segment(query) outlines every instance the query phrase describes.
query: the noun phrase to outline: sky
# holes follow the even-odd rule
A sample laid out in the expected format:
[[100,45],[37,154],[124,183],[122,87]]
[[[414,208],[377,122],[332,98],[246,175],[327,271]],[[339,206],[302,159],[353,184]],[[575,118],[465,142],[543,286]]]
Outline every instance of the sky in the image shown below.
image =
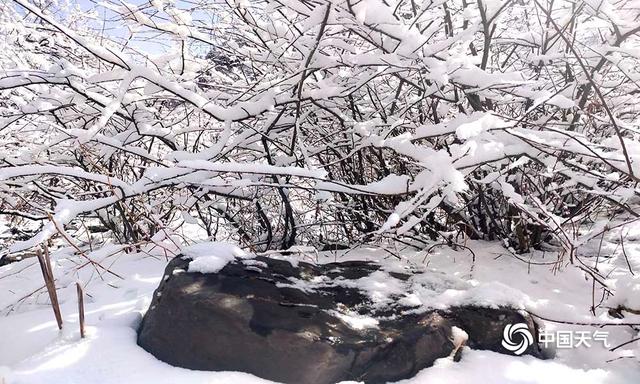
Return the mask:
[[[101,5],[102,1],[94,0],[69,0],[69,4],[76,4],[83,11],[87,12],[93,10],[97,10],[98,14],[97,18],[93,24],[93,27],[99,30],[104,28],[104,33],[112,38],[123,39],[129,39],[131,34],[128,26],[123,24],[118,18],[114,12]],[[167,41],[167,34],[161,35],[155,32],[141,33],[142,29],[138,29],[135,34],[135,38],[129,41],[128,46],[148,54],[157,55],[167,53],[169,48],[176,47],[176,43]],[[210,24],[212,16],[209,12],[201,11],[193,11],[194,4],[186,1],[177,0],[170,2],[176,7],[180,9],[187,10],[193,19],[207,20]],[[141,0],[130,0],[126,3],[139,6],[149,4],[149,1]],[[119,0],[109,0],[113,4],[118,4]]]

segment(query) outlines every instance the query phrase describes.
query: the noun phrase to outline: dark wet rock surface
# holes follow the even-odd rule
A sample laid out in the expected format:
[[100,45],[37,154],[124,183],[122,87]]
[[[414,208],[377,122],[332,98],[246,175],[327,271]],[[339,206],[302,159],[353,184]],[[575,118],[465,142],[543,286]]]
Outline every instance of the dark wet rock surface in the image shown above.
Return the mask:
[[[248,372],[260,377],[280,382],[302,384],[327,384],[347,380],[381,383],[409,378],[439,358],[448,356],[455,350],[451,326],[457,326],[469,334],[469,347],[508,353],[501,345],[503,327],[510,323],[527,322],[531,331],[535,332],[532,320],[511,308],[453,307],[446,310],[426,310],[394,304],[382,306],[375,304],[356,282],[381,270],[379,265],[367,262],[346,262],[317,265],[301,262],[295,266],[287,261],[261,257],[231,262],[216,274],[187,273],[189,260],[178,257],[170,262],[139,331],[138,344],[161,360],[176,366],[200,370]],[[412,274],[391,272],[387,278],[407,282]],[[538,346],[530,346],[527,353],[540,357]]]

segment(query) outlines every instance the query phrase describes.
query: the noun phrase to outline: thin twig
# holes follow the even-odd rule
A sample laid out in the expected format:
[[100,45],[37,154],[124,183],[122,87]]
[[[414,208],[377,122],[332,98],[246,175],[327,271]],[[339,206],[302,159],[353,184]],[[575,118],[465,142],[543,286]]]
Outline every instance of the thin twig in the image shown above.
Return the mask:
[[36,254],[39,262],[45,283],[50,299],[51,303],[57,323],[59,329],[62,329],[63,323],[56,290],[51,266],[48,252],[45,246],[45,256],[43,256],[42,251],[39,249],[36,250]]
[[77,293],[78,301],[78,307],[79,321],[81,339],[85,337],[85,322],[84,299],[84,294],[83,289],[80,283],[76,282]]
[[630,340],[619,345],[610,349],[611,353],[612,352],[624,346],[634,342],[640,340],[640,337],[638,337]]
[[622,252],[623,254],[629,270],[631,274],[635,276],[635,275],[630,264],[624,245],[624,238],[621,231],[620,236],[621,246]]
[[552,319],[538,315],[528,310],[524,310],[532,316],[542,320],[551,322],[555,323],[576,325],[589,326],[603,327],[610,326],[640,326],[640,323],[630,323],[626,322],[612,323],[594,323],[582,322],[563,320]]

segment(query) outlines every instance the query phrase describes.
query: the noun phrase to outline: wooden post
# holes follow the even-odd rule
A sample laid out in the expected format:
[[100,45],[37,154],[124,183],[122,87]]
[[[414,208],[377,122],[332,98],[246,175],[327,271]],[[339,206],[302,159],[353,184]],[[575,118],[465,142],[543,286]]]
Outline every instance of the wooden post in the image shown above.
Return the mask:
[[39,249],[36,250],[36,254],[38,259],[46,286],[59,329],[62,329],[63,323],[58,299],[53,275],[48,251],[45,246],[45,252],[44,257],[41,250]]
[[78,281],[76,284],[78,300],[78,304],[80,332],[81,338],[85,338],[85,324],[84,301],[84,296],[83,289],[80,283]]

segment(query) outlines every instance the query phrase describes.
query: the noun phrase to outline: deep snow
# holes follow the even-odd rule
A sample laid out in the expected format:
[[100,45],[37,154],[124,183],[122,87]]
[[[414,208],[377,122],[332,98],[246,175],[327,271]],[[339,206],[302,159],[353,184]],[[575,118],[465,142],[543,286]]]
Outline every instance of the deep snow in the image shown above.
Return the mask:
[[[269,383],[249,374],[225,372],[199,372],[168,366],[137,346],[135,330],[162,276],[167,256],[117,252],[119,248],[107,247],[88,255],[125,278],[124,280],[103,272],[101,278],[90,265],[79,269],[82,258],[65,251],[53,252],[54,271],[65,322],[63,331],[58,331],[43,285],[38,264],[33,258],[0,267],[0,373],[6,384],[35,383],[187,383]],[[389,270],[425,268],[442,278],[429,282],[439,294],[417,293],[416,300],[430,300],[430,304],[437,306],[462,302],[473,302],[486,305],[510,304],[549,318],[581,322],[613,322],[604,312],[595,317],[589,314],[591,284],[577,268],[568,266],[554,274],[549,265],[532,265],[518,260],[496,243],[472,242],[467,244],[477,253],[473,264],[469,252],[442,247],[434,249],[423,264],[425,253],[396,247],[387,248],[404,259],[400,261],[381,248],[361,248],[355,251],[313,254],[305,253],[285,258],[318,262],[359,259],[378,260]],[[602,345],[557,350],[556,359],[540,360],[529,356],[513,357],[486,351],[465,350],[461,362],[455,363],[448,358],[440,359],[435,366],[423,370],[414,378],[401,382],[405,384],[450,383],[469,383],[481,380],[484,384],[513,383],[557,383],[562,382],[636,384],[640,375],[638,343],[632,343],[611,353]],[[638,279],[625,278],[618,283],[616,275],[623,275],[617,256],[600,262],[602,270],[611,269],[610,284],[623,284],[631,299],[637,294],[640,284]],[[75,290],[76,280],[85,283],[88,338],[79,338]],[[629,327],[607,327],[609,344],[614,346],[634,338],[634,332]],[[384,280],[371,279],[365,287],[381,300],[398,287],[387,287]],[[625,244],[633,269],[640,271],[640,245]],[[547,329],[594,331],[594,327],[540,322]],[[533,262],[553,261],[549,253],[526,255]],[[607,242],[603,251],[617,255],[616,244]],[[623,321],[640,323],[640,316],[630,316]],[[627,300],[622,293],[616,300]],[[38,291],[16,304],[17,300]],[[586,245],[584,253],[593,251]]]

